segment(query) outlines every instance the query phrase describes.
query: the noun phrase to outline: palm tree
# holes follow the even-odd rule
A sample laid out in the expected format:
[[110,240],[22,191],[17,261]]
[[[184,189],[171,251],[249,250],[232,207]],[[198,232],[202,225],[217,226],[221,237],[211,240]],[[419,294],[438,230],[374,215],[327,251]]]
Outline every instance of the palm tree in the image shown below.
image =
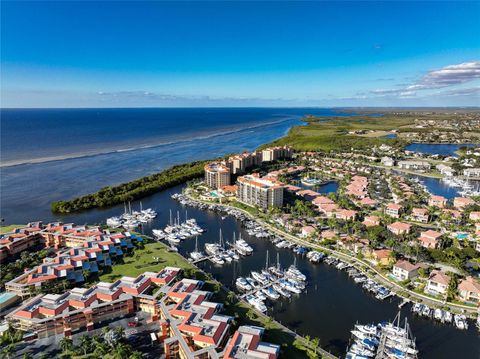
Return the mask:
[[33,359],[33,355],[29,352],[27,352],[23,354],[22,359]]
[[59,346],[62,351],[64,352],[68,352],[73,350],[73,340],[67,337],[63,337],[59,342]]
[[236,301],[236,296],[234,292],[233,291],[229,291],[227,295],[227,299],[230,304],[234,304]]
[[9,344],[3,348],[2,353],[7,359],[10,359],[11,356],[14,352],[14,346],[13,344]]
[[83,351],[85,356],[89,352],[91,345],[91,338],[87,335],[85,334],[81,336],[80,341],[80,347]]
[[120,338],[124,338],[125,336],[125,332],[124,328],[119,326],[120,327],[116,327],[115,330],[114,329],[116,335]]

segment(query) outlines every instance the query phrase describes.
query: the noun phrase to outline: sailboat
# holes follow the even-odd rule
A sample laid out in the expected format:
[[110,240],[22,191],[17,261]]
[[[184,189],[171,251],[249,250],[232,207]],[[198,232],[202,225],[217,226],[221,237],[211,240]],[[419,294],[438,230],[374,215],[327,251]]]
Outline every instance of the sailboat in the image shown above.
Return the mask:
[[204,258],[204,254],[200,251],[198,249],[198,237],[196,237],[195,242],[195,249],[194,251],[190,253],[190,258],[191,256],[192,260],[196,261],[201,259]]

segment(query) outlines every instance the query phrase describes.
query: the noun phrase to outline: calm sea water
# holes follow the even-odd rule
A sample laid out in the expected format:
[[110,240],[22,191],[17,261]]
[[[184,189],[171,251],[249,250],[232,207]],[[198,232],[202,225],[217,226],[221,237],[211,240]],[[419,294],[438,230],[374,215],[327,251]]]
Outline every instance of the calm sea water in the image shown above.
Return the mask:
[[[365,291],[343,272],[324,264],[316,265],[286,249],[278,249],[268,241],[249,236],[242,228],[240,222],[231,217],[224,218],[215,212],[200,210],[182,206],[170,198],[171,194],[182,191],[182,185],[143,199],[142,203],[144,208],[149,207],[154,208],[159,214],[157,218],[144,226],[143,232],[150,235],[153,228],[162,228],[168,223],[170,209],[176,217],[177,210],[182,220],[188,210],[188,217],[194,217],[207,231],[198,237],[198,247],[203,250],[204,244],[218,241],[220,228],[226,241],[232,241],[233,232],[240,233],[254,249],[254,253],[240,261],[221,266],[206,262],[201,265],[205,270],[212,273],[214,277],[233,289],[235,280],[239,276],[244,276],[265,266],[267,250],[271,262],[275,260],[279,252],[281,266],[290,266],[296,257],[297,265],[308,277],[307,291],[289,300],[278,300],[268,312],[276,319],[301,334],[319,338],[322,346],[337,355],[344,357],[350,336],[350,331],[356,322],[365,323],[377,322],[393,319],[398,312],[399,299],[379,301]],[[402,310],[402,317],[407,316],[418,345],[421,359],[448,359],[452,358],[475,359],[480,357],[480,337],[472,321],[468,331],[457,330],[451,325],[445,325],[411,315],[411,305],[406,305]],[[123,205],[104,210],[94,210],[73,216],[67,216],[60,218],[66,222],[73,221],[80,223],[98,223],[113,215],[120,215],[123,211]],[[195,239],[190,239],[182,242],[179,249],[185,256],[195,248]],[[321,192],[329,191],[328,185],[317,190]],[[139,208],[139,203],[135,202],[132,207]],[[157,270],[154,266],[145,270]]]
[[456,152],[462,147],[473,147],[480,146],[477,144],[432,144],[414,143],[405,147],[405,150],[422,153],[434,155],[436,154],[446,156],[456,156]]
[[[70,198],[95,191],[105,186],[121,183],[157,172],[169,166],[194,160],[213,158],[225,154],[255,149],[260,145],[274,140],[286,134],[289,128],[300,123],[300,118],[306,114],[326,116],[338,113],[328,109],[284,109],[246,108],[231,109],[210,108],[206,109],[91,109],[1,110],[1,158],[2,162],[0,188],[1,193],[0,204],[1,215],[5,223],[22,223],[38,219],[49,220],[56,219],[48,209],[52,201]],[[33,160],[40,163],[27,163]]]
[[[155,110],[159,122],[155,122],[153,115],[148,110],[147,128],[142,126],[143,110],[136,111],[128,110],[123,120],[115,121],[114,112],[120,110],[2,110],[2,161],[20,161],[35,158],[45,162],[5,167],[1,168],[1,215],[7,223],[23,223],[37,219],[47,221],[56,219],[66,222],[101,224],[108,217],[119,214],[124,210],[122,205],[103,210],[94,210],[67,216],[54,216],[49,209],[49,202],[93,191],[103,186],[123,182],[158,171],[170,165],[196,159],[209,158],[228,153],[254,149],[259,145],[284,135],[290,127],[299,123],[300,116],[306,113],[329,115],[332,111],[307,109],[212,109],[172,110]],[[356,321],[365,323],[393,318],[397,312],[397,300],[381,302],[367,294],[344,273],[323,264],[315,265],[297,256],[297,264],[308,276],[308,291],[289,301],[278,301],[270,311],[275,318],[298,332],[320,338],[322,346],[340,355],[345,353],[350,331]],[[480,354],[480,340],[472,323],[469,331],[459,331],[449,326],[411,317],[406,306],[402,311],[409,317],[422,358],[478,358]],[[256,249],[253,255],[237,263],[220,267],[205,263],[204,267],[225,284],[231,286],[236,277],[263,267],[267,250],[272,261],[278,252],[283,265],[292,264],[295,255],[286,249],[279,250],[267,241],[251,238],[243,231],[243,236]],[[217,213],[188,209],[189,215],[196,218],[207,231],[199,237],[199,245],[217,240],[220,227],[227,239],[242,230],[239,222],[229,217],[223,220]],[[186,209],[171,199],[170,195],[181,190],[181,185],[143,199],[143,207],[153,207],[159,214],[158,218],[142,228],[149,235],[152,228],[161,228],[167,223],[170,209],[183,215]],[[194,248],[194,240],[182,242],[180,251],[185,254]],[[337,188],[333,182],[318,190],[325,193]],[[62,160],[46,161],[48,156],[70,157]],[[203,120],[206,111],[217,119]],[[72,119],[70,123],[61,119]],[[238,120],[229,123],[230,118]]]

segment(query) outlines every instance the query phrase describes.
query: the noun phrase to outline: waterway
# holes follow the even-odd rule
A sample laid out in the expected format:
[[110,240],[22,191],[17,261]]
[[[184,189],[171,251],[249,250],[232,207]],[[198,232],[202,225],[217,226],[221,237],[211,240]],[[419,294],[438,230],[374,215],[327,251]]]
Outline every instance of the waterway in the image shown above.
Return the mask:
[[456,152],[462,147],[473,147],[480,146],[477,144],[438,144],[418,143],[414,143],[405,147],[405,150],[421,153],[434,155],[451,156],[456,156]]
[[[226,285],[233,288],[233,283],[238,276],[244,276],[265,266],[267,250],[271,261],[275,261],[279,252],[281,266],[288,266],[293,263],[296,256],[297,266],[309,277],[307,291],[288,300],[279,300],[269,309],[269,313],[277,320],[301,334],[320,338],[321,346],[337,355],[344,355],[350,336],[350,331],[356,322],[367,323],[393,319],[397,313],[398,299],[387,300],[383,302],[376,299],[353,282],[346,273],[324,264],[313,264],[304,258],[296,255],[288,249],[277,249],[270,241],[250,237],[242,228],[240,222],[231,217],[222,218],[219,214],[182,206],[170,198],[171,194],[181,191],[182,185],[154,195],[142,201],[143,207],[151,207],[158,211],[158,218],[143,227],[144,234],[151,234],[151,228],[162,228],[169,222],[169,209],[175,216],[178,211],[183,220],[186,210],[189,217],[194,217],[207,232],[198,237],[199,247],[203,250],[205,243],[218,241],[220,228],[226,241],[231,241],[234,233],[241,234],[254,249],[254,254],[239,261],[220,266],[207,262],[202,263],[201,267],[212,274],[217,279]],[[468,331],[457,330],[451,325],[444,325],[428,320],[415,317],[410,314],[410,304],[402,308],[402,313],[408,317],[420,351],[420,358],[429,359],[437,359],[457,357],[464,359],[480,357],[480,338],[472,322]],[[79,223],[98,223],[113,215],[117,215],[123,212],[123,205],[106,210],[95,210],[72,216],[67,216],[60,219]],[[179,249],[185,255],[195,248],[195,239],[189,239],[182,242]],[[138,208],[139,204],[134,202],[133,207]]]

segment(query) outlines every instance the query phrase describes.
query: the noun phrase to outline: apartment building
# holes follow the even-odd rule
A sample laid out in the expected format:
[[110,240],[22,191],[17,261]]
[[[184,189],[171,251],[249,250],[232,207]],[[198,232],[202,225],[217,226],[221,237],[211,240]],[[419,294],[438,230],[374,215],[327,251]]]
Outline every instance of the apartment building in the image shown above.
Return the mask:
[[262,161],[264,162],[268,162],[275,161],[281,159],[287,159],[292,158],[293,152],[293,151],[290,147],[286,146],[281,147],[279,147],[281,146],[275,147],[264,149],[262,152]]
[[226,359],[242,359],[247,358],[270,359],[274,359],[278,357],[280,350],[280,346],[273,344],[260,341],[264,332],[263,328],[255,326],[240,326],[228,343],[223,358]]
[[41,222],[33,222],[35,223],[30,223],[25,227],[17,228],[10,232],[0,235],[0,263],[2,263],[9,258],[15,258],[23,251],[36,246],[43,246],[42,236],[40,235],[41,227]]
[[180,272],[180,268],[167,267],[157,273],[147,272],[135,278],[129,277],[124,277],[112,283],[101,282],[89,288],[75,288],[62,294],[51,294],[39,295],[27,301],[21,306],[6,316],[7,320],[17,329],[33,334],[37,338],[44,338],[61,334],[67,336],[85,330],[90,331],[103,322],[121,318],[129,315],[133,315],[136,311],[141,310],[152,313],[152,318],[158,318],[157,300],[161,292],[157,290],[156,294],[146,294],[153,292],[148,290],[153,286],[162,287],[171,283]]
[[215,189],[219,189],[225,186],[229,186],[231,183],[231,172],[229,167],[222,163],[210,163],[204,166],[205,176],[205,183],[211,188]]
[[261,178],[258,174],[253,174],[237,178],[238,191],[237,194],[237,198],[239,201],[249,205],[261,207],[262,208],[279,207],[283,206],[283,184],[280,182],[272,178],[266,177]]
[[43,263],[24,273],[5,284],[6,291],[13,293],[21,297],[27,297],[31,295],[33,288],[41,288],[45,283],[49,282],[66,280],[72,282],[80,283],[85,281],[84,272],[97,273],[103,267],[112,265],[112,258],[122,257],[125,252],[133,248],[133,241],[141,241],[142,239],[128,232],[111,234],[105,231],[101,236],[85,239],[80,246],[59,251],[55,258],[45,258]]
[[262,161],[262,152],[244,152],[239,154],[229,157],[226,164],[230,169],[232,174],[241,174],[245,173],[247,169],[253,166],[257,166],[261,165]]

